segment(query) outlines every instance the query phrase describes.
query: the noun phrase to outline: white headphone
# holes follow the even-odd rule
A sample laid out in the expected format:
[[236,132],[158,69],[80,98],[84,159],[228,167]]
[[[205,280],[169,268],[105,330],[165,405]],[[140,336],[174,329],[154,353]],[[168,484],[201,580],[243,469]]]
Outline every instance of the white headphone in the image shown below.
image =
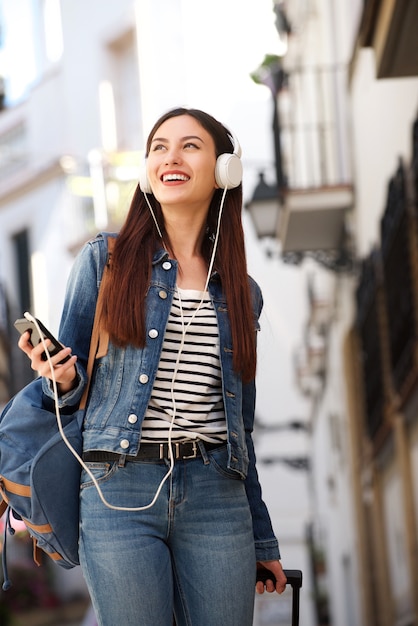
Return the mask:
[[[218,156],[215,167],[215,179],[219,188],[224,189],[232,189],[238,186],[242,180],[243,171],[241,159],[241,147],[233,132],[227,131],[233,146],[233,153],[224,153]],[[139,171],[139,186],[143,193],[151,194],[152,192],[147,173],[147,159],[141,165]]]

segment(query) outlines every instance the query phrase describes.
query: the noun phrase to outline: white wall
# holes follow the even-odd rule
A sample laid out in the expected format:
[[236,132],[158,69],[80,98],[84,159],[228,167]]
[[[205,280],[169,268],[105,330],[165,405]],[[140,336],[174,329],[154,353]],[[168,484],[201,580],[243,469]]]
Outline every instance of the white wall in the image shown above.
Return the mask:
[[398,166],[398,160],[401,156],[406,163],[410,162],[412,150],[412,125],[418,113],[418,78],[376,79],[373,49],[363,49],[359,55],[351,88],[353,152],[353,164],[355,175],[356,207],[355,214],[355,233],[359,256],[366,256],[373,245],[379,242],[380,219],[385,208],[387,186]]

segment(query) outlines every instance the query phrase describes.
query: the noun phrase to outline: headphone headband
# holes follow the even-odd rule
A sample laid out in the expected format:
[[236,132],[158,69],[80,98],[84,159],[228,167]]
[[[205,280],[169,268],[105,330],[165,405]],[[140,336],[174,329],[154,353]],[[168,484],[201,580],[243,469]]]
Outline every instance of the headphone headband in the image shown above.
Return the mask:
[[227,133],[230,139],[231,143],[233,147],[233,154],[234,154],[240,158],[242,156],[242,152],[240,144],[236,136],[233,132],[228,129],[227,128]]

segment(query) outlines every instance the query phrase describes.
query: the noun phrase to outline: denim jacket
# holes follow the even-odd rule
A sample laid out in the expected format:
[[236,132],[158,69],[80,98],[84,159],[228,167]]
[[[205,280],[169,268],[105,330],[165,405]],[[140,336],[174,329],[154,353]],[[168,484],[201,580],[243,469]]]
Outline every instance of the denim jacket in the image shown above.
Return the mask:
[[[177,262],[169,258],[167,252],[162,249],[154,255],[151,280],[146,299],[146,317],[147,339],[144,349],[131,347],[119,348],[109,342],[107,354],[96,361],[83,428],[83,451],[100,450],[136,456],[140,446],[142,421],[148,405],[158,366],[166,326],[176,285]],[[240,377],[234,372],[232,362],[232,343],[225,299],[223,295],[219,275],[213,274],[208,287],[218,321],[224,402],[226,416],[229,469],[244,481],[252,514],[257,560],[271,560],[279,558],[278,543],[273,532],[269,515],[262,498],[255,463],[255,456],[251,433],[253,429],[255,402],[255,383],[243,384]],[[70,346],[77,357],[78,384],[74,389],[60,397],[60,408],[77,406],[86,383],[86,368],[97,297],[103,270],[107,261],[107,237],[116,235],[102,233],[86,244],[76,258],[69,278],[59,332],[59,339],[65,346]],[[263,302],[259,286],[250,278],[256,331]],[[44,379],[43,390],[50,398],[52,394],[49,381]]]

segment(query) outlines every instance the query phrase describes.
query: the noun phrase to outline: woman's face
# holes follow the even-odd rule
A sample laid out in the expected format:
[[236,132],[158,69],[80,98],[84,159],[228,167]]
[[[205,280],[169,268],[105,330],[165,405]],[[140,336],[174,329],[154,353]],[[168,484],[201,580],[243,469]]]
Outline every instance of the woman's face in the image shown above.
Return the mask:
[[190,207],[207,211],[216,188],[215,175],[216,156],[214,139],[200,124],[196,119],[186,114],[168,119],[159,127],[152,138],[147,161],[147,169],[149,181],[154,195],[160,203],[163,209],[177,206],[184,208]]

